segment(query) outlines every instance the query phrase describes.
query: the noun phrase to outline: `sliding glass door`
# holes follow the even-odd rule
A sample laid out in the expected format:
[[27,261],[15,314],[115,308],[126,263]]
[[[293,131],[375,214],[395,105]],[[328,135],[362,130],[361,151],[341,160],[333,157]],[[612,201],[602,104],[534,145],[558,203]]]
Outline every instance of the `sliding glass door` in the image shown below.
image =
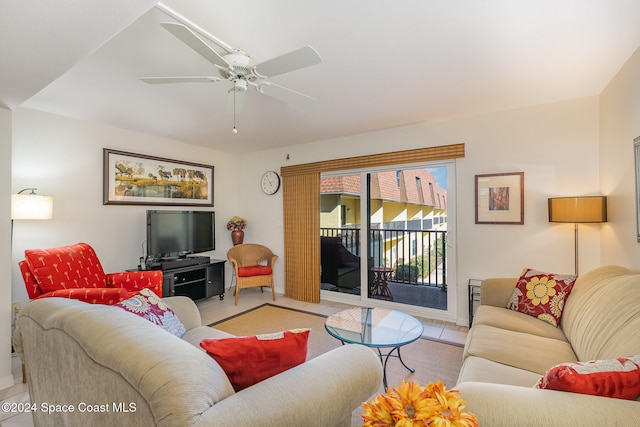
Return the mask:
[[451,279],[456,255],[451,251],[455,208],[451,202],[453,198],[452,184],[454,163],[447,163],[405,166],[341,174],[322,175],[320,192],[321,254],[321,288],[324,294],[331,292],[339,293],[342,299],[354,298],[373,304],[412,306],[414,310],[435,310],[447,312],[452,308]]

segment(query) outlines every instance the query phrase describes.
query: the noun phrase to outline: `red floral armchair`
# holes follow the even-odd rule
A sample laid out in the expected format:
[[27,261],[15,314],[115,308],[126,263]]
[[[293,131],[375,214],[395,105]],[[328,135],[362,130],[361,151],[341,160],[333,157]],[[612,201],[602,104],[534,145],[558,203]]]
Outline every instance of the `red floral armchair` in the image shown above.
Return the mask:
[[78,243],[74,245],[45,249],[31,249],[25,251],[25,260],[21,261],[19,265],[30,300],[45,297],[59,297],[76,299],[91,303],[111,305],[127,299],[145,288],[149,288],[159,296],[162,296],[162,271],[158,270],[147,271],[125,272],[106,274],[103,269],[93,248],[85,243]]

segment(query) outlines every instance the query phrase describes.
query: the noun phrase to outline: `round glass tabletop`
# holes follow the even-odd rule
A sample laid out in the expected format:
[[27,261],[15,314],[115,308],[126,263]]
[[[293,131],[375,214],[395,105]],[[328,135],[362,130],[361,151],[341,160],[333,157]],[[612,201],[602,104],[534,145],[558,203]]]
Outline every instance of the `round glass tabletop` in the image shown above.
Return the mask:
[[363,307],[344,310],[329,316],[325,323],[325,328],[329,334],[344,342],[360,344],[371,347],[399,347],[417,340],[422,334],[424,330],[422,323],[413,317],[400,311],[381,308],[367,308]]

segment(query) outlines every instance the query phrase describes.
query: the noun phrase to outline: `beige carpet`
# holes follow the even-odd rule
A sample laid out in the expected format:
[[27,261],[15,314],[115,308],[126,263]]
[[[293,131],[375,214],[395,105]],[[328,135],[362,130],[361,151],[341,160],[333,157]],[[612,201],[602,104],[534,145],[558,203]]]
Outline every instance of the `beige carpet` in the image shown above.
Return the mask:
[[[213,324],[211,326],[238,336],[250,335],[274,332],[296,328],[310,328],[308,360],[341,345],[339,341],[331,336],[325,331],[324,324],[326,317],[317,314],[265,304],[240,314]],[[420,339],[401,348],[402,357],[406,364],[417,371],[413,374],[406,370],[398,360],[394,358],[390,359],[387,366],[387,379],[389,387],[399,385],[403,379],[410,381],[415,381],[422,385],[439,378],[449,389],[455,385],[462,363],[462,356],[463,348],[459,346],[425,339]],[[355,410],[353,418],[353,426],[361,425],[360,410]],[[383,392],[382,386],[378,392]]]

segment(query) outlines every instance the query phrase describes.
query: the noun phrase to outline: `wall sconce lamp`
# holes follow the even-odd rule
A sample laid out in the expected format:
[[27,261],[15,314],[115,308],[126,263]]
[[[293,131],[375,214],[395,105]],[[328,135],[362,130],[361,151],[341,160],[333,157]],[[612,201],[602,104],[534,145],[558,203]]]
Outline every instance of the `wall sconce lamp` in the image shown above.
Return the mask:
[[572,197],[550,198],[548,200],[549,222],[560,223],[574,223],[575,245],[575,274],[578,275],[578,223],[600,223],[607,222],[607,200],[606,196],[586,196],[584,197]]

